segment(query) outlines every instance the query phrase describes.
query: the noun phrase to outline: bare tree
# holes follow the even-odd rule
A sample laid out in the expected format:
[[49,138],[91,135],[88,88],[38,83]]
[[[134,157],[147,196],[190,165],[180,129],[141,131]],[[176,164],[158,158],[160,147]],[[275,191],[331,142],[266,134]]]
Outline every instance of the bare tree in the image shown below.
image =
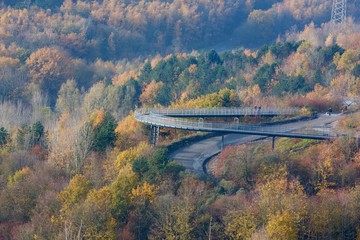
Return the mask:
[[33,115],[32,114],[32,111],[28,108],[26,108],[19,100],[16,104],[9,101],[0,100],[0,126],[5,128],[8,129],[12,129],[20,127],[21,125],[29,123],[29,116]]
[[51,135],[50,142],[50,148],[49,161],[54,164],[67,171],[71,175],[81,172],[85,159],[87,158],[90,152],[92,144],[93,127],[90,123],[86,122],[84,123],[80,120],[73,117],[69,118],[71,119],[60,120],[57,127]]

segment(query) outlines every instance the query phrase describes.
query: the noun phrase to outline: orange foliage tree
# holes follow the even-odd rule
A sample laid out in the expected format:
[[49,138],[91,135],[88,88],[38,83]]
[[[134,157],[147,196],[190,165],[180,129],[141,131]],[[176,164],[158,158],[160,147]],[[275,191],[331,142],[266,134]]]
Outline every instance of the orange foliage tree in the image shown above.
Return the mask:
[[62,50],[58,48],[53,47],[51,48],[42,48],[31,54],[29,58],[26,61],[26,65],[27,65],[34,84],[38,85],[43,89],[48,89],[51,94],[56,94],[60,87],[62,83],[72,75],[72,69],[71,58]]
[[160,90],[163,86],[164,85],[162,81],[158,82],[154,82],[156,81],[154,80],[149,83],[149,84],[145,86],[143,91],[141,95],[140,94],[140,99],[141,103],[145,106],[152,106],[157,102],[157,98],[160,92],[159,92]]

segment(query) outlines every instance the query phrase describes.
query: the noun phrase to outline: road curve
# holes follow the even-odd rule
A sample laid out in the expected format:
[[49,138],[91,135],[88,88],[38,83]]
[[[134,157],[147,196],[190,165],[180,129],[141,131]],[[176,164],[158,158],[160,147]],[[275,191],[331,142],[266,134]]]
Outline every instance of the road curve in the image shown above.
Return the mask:
[[[153,109],[139,109],[135,111],[135,119],[143,123],[158,127],[164,127],[195,131],[215,132],[223,134],[225,140],[224,145],[230,145],[244,143],[268,137],[286,137],[316,139],[330,139],[340,136],[332,131],[328,126],[338,120],[340,114],[325,115],[325,114],[320,115],[315,119],[304,121],[299,121],[290,123],[273,125],[249,125],[236,123],[221,123],[205,122],[202,117],[209,116],[221,116],[225,117],[232,116],[246,116],[253,109],[236,109],[231,109],[174,109],[165,109],[161,110]],[[222,143],[222,136],[219,136],[206,139],[180,149],[171,154],[171,158],[188,168],[200,172],[203,170],[203,164],[205,160],[213,156],[221,151]],[[284,114],[284,109],[261,109],[260,113],[258,109],[255,115],[270,114]],[[194,121],[181,119],[181,117],[190,117],[200,117],[198,121]],[[253,111],[250,115],[254,115]]]
[[[195,143],[189,146],[184,147],[177,150],[170,155],[171,159],[183,165],[188,169],[194,170],[198,172],[203,172],[203,164],[205,160],[217,154],[221,151],[221,146],[222,142],[221,135],[216,137],[212,137]],[[318,129],[322,129],[322,131],[330,131],[330,127],[340,118],[340,114],[334,114],[330,116],[323,114],[318,116],[318,118],[306,121],[301,121],[283,124],[280,124],[279,126],[290,131],[295,131],[300,130],[306,128]],[[226,134],[225,137],[225,145],[233,145],[245,143],[265,138],[264,136],[258,136],[242,134]]]

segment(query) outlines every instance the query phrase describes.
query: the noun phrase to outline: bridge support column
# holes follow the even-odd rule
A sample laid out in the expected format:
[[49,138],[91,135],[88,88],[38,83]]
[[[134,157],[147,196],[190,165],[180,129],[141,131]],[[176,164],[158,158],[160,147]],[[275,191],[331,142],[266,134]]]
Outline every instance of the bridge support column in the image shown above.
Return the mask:
[[273,136],[272,139],[272,151],[274,151],[275,145],[275,136]]
[[222,151],[224,148],[225,143],[224,142],[224,135],[222,135],[221,148]]
[[157,145],[159,134],[160,127],[152,125],[151,126],[150,140],[150,144],[155,146],[156,145]]

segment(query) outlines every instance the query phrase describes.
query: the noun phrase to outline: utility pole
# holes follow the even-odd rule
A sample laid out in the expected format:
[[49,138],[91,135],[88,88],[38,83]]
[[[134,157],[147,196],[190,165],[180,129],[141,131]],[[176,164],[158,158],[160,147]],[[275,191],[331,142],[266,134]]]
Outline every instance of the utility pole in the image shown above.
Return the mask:
[[346,19],[346,4],[347,0],[333,0],[331,17],[331,21],[334,23],[343,23]]

